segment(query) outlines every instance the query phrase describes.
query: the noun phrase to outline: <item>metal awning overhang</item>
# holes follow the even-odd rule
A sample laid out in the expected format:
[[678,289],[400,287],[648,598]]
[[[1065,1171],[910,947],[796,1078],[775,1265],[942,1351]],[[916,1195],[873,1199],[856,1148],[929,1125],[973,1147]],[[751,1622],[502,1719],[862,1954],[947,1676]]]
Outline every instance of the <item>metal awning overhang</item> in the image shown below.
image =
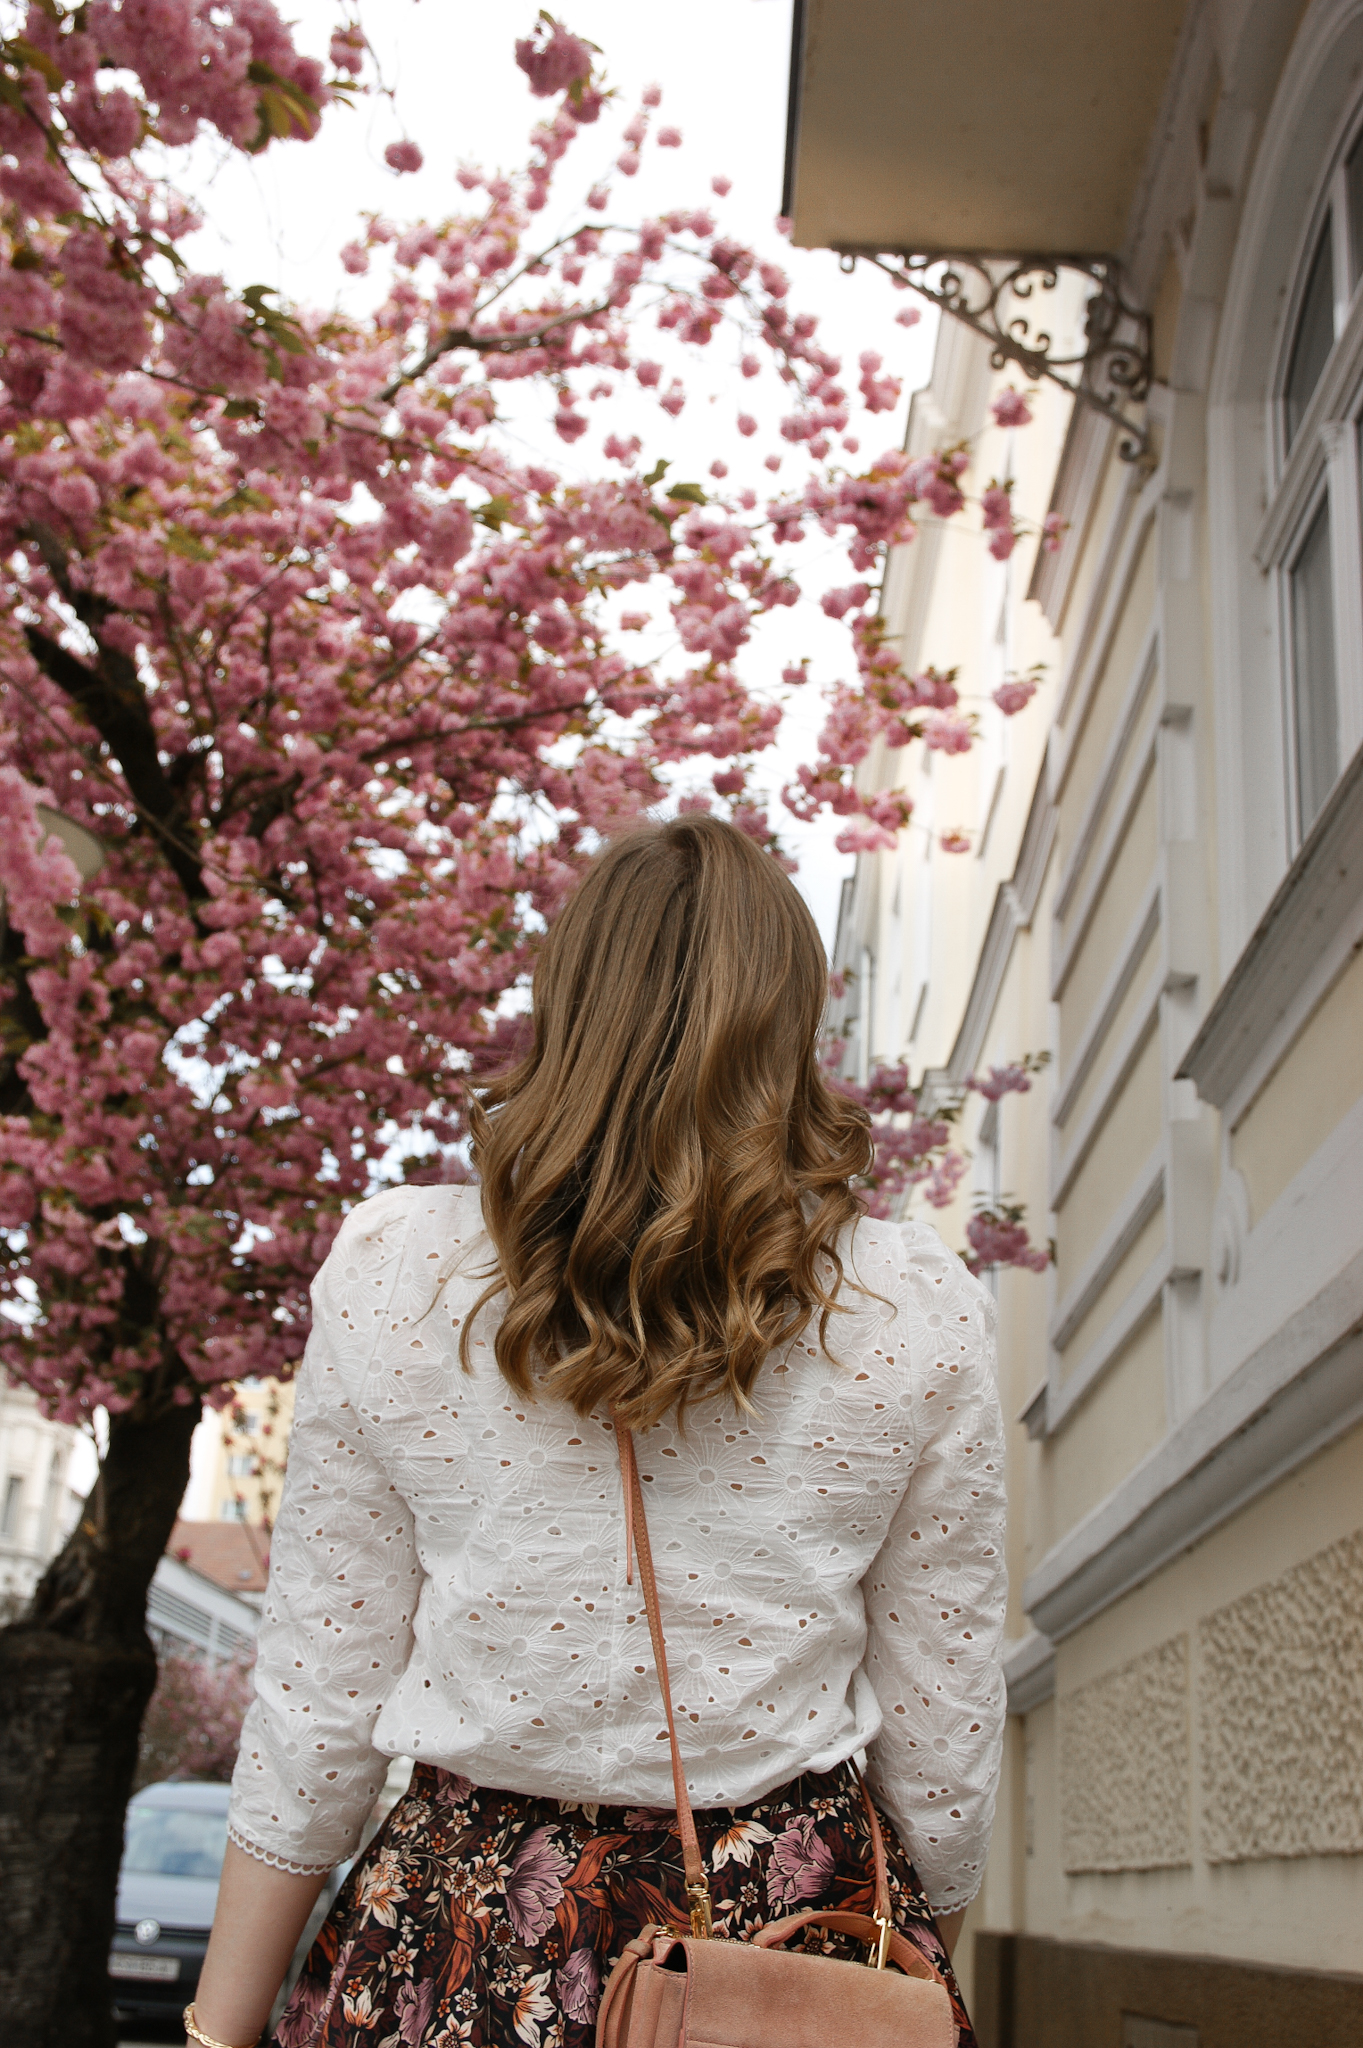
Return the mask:
[[1041,9],[1013,0],[795,0],[785,205],[795,245],[867,252],[1114,256],[1121,253],[1189,0],[1055,0]]

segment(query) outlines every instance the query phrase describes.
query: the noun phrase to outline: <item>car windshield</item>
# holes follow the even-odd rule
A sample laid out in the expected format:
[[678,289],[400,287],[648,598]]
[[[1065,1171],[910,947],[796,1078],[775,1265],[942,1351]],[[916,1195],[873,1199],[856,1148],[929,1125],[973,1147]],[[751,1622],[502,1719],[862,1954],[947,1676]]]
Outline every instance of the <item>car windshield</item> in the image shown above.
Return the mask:
[[227,1813],[149,1805],[129,1808],[122,1868],[124,1873],[153,1874],[217,1880],[220,1876],[227,1840]]

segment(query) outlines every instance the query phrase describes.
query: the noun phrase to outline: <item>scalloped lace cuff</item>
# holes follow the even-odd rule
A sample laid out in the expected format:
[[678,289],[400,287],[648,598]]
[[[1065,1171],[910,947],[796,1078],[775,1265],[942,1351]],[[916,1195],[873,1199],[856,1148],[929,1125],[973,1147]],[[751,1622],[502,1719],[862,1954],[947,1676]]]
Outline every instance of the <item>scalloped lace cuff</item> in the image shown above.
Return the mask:
[[229,1822],[228,1839],[245,1853],[268,1866],[299,1876],[327,1876],[334,1866],[329,1863],[318,1865],[308,1865],[293,1861],[261,1848],[240,1832],[234,1823]]

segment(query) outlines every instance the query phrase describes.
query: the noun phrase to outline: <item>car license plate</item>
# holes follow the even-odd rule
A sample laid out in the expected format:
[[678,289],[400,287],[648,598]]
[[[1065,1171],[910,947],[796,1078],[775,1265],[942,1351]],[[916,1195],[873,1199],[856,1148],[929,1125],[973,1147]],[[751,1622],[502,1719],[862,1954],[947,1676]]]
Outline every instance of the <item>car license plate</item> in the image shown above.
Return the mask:
[[178,1978],[180,1971],[180,1958],[125,1952],[114,1952],[109,1958],[109,1974],[114,1979],[171,1981]]

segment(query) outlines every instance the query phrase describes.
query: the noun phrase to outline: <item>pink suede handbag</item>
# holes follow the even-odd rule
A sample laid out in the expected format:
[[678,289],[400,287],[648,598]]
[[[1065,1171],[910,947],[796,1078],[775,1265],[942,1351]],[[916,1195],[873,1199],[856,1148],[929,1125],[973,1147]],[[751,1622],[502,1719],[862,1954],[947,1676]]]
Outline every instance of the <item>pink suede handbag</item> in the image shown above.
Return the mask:
[[[625,1503],[627,1582],[632,1583],[635,1548],[667,1724],[691,1925],[689,1939],[655,1923],[627,1946],[604,1988],[597,2023],[597,2048],[825,2048],[846,2040],[861,2048],[955,2048],[957,2034],[950,1999],[940,1974],[893,1924],[883,1838],[869,1793],[862,1782],[874,1853],[875,1891],[872,1914],[804,1910],[763,1927],[749,1940],[711,1939],[711,1900],[680,1756],[644,1505],[631,1433],[616,1422]],[[868,1964],[784,1951],[784,1944],[811,1926],[841,1933],[868,1943]]]

